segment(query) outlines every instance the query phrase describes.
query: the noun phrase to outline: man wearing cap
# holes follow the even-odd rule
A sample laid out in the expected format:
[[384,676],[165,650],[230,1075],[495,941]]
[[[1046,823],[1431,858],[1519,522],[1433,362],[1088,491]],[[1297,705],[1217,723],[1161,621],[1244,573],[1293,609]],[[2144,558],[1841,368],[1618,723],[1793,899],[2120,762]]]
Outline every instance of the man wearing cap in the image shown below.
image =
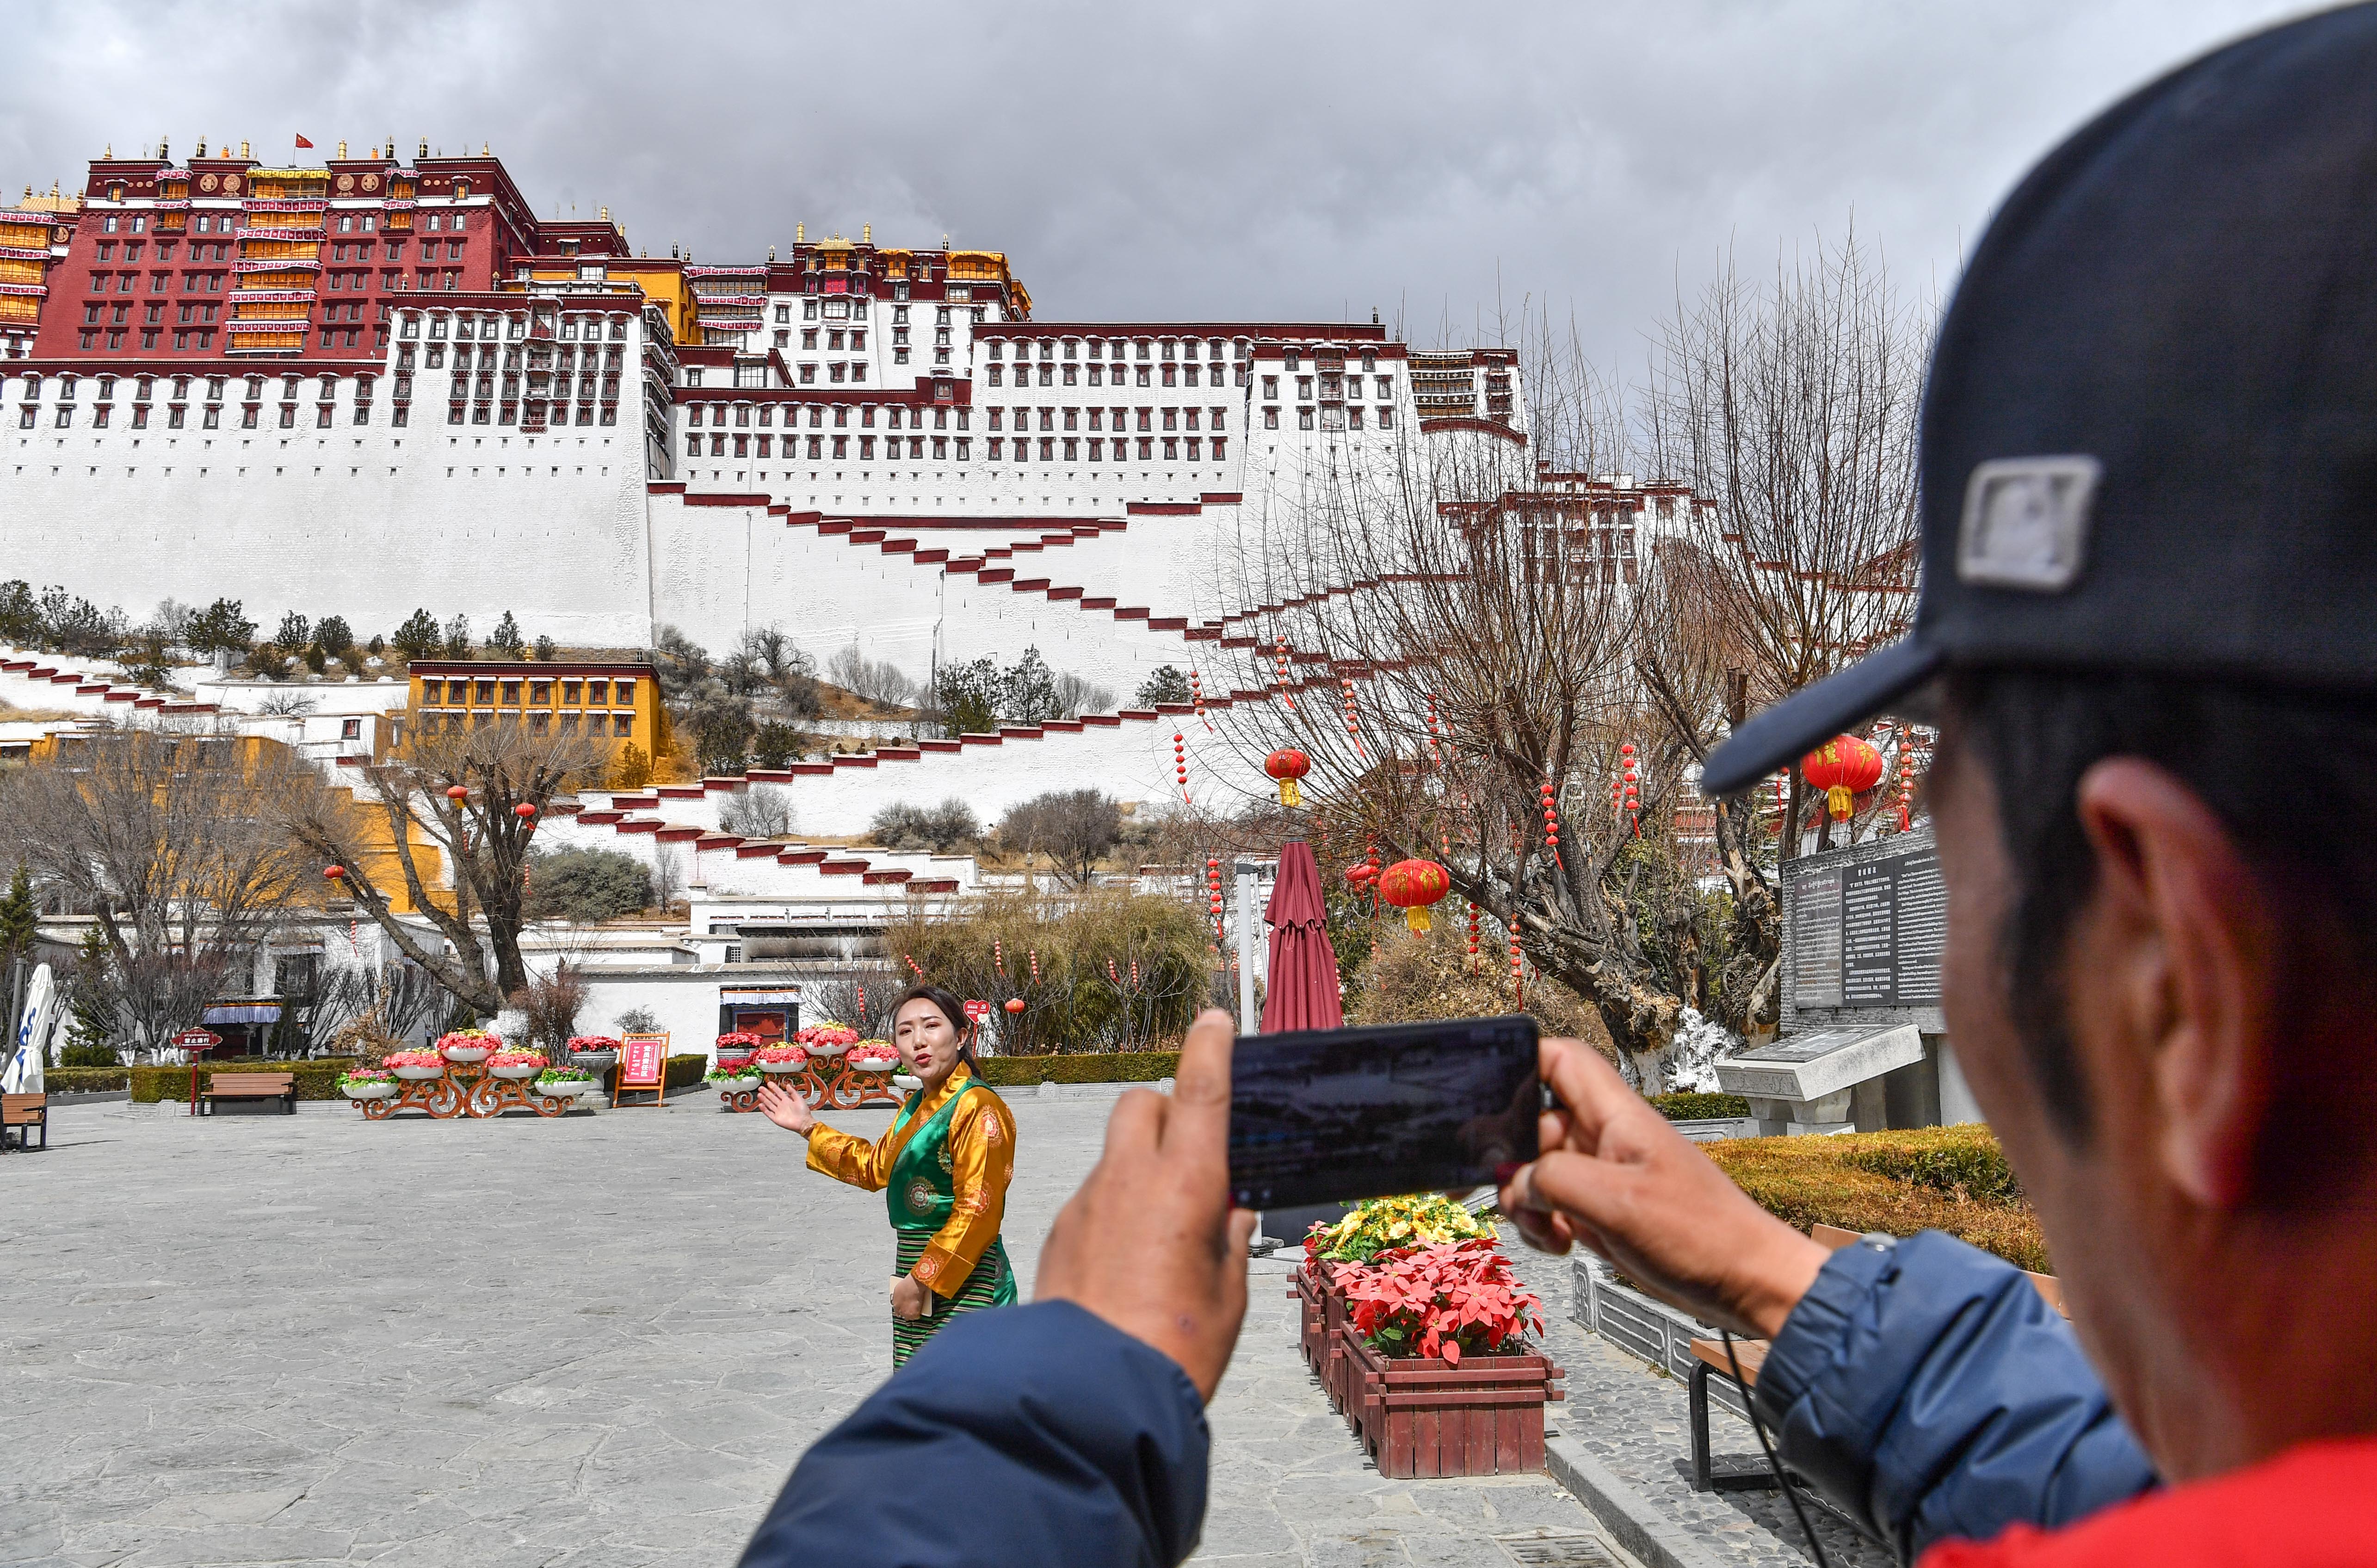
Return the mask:
[[1504,1191],[1505,1208],[1538,1246],[1590,1245],[1668,1299],[1771,1344],[1755,1394],[1786,1461],[1899,1549],[1929,1563],[2377,1562],[2377,8],[2329,13],[2233,45],[2145,88],[2052,152],[2007,199],[1958,288],[1933,358],[1922,425],[1924,581],[1913,636],[1754,718],[1709,760],[1705,787],[1730,795],[1878,712],[1924,712],[1942,731],[1927,788],[1950,901],[1941,999],[1960,1061],[2048,1233],[2077,1341],[2012,1267],[1935,1233],[1829,1251],[1757,1209],[1588,1052],[1554,1042],[1546,1067],[1565,1109],[1547,1120],[1546,1153]]
[[[1985,1564],[2377,1563],[2377,7],[2359,6],[2249,38],[2151,85],[2079,132],[2028,175],[1988,231],[1941,328],[1922,421],[1924,581],[1913,636],[1750,721],[1709,762],[1712,793],[1742,791],[1829,736],[1882,712],[1924,712],[1942,736],[1927,788],[1950,901],[1942,1000],[1958,1057],[2046,1229],[2073,1321],[2068,1329],[2013,1267],[1933,1232],[1829,1251],[1757,1208],[1588,1049],[1547,1041],[1544,1153],[1503,1189],[1503,1208],[1538,1247],[1590,1246],[1665,1299],[1771,1345],[1754,1396],[1789,1466],[1926,1568]],[[807,1455],[746,1562],[1177,1562],[1194,1545],[1205,1499],[1204,1401],[1223,1375],[1244,1309],[1244,1216],[1225,1215],[1228,1020],[1209,1013],[1189,1035],[1173,1101],[1135,1095],[1117,1107],[1103,1160],[1051,1231],[1033,1305],[956,1324]],[[961,1494],[928,1517],[873,1505],[886,1466],[928,1465]]]

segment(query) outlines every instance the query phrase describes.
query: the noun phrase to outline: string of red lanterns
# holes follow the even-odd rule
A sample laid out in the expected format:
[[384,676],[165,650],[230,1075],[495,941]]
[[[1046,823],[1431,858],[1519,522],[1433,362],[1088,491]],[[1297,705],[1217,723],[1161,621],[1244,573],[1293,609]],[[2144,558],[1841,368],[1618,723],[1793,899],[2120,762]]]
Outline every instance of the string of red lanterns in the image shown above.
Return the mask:
[[1289,645],[1284,633],[1276,639],[1276,660],[1279,687],[1287,710],[1294,712],[1296,706],[1289,682]]
[[1213,729],[1207,715],[1201,688],[1201,676],[1192,667],[1189,677],[1192,689],[1192,701],[1197,715],[1210,734]]
[[1217,951],[1223,946],[1224,938],[1224,905],[1219,858],[1210,856],[1206,863],[1210,912],[1214,928],[1214,939]]
[[1176,776],[1185,804],[1191,804],[1188,785],[1188,771],[1185,759],[1185,739],[1182,734],[1176,732],[1173,740],[1176,760]]
[[1367,754],[1359,735],[1355,683],[1349,676],[1342,680],[1344,712],[1346,730],[1355,747],[1357,758],[1367,760]]
[[1562,870],[1566,868],[1559,851],[1559,838],[1555,786],[1548,779],[1539,785],[1539,796],[1545,829],[1545,836],[1547,849]]
[[1479,951],[1480,921],[1479,909],[1474,901],[1466,901],[1466,972],[1475,975],[1480,968]]

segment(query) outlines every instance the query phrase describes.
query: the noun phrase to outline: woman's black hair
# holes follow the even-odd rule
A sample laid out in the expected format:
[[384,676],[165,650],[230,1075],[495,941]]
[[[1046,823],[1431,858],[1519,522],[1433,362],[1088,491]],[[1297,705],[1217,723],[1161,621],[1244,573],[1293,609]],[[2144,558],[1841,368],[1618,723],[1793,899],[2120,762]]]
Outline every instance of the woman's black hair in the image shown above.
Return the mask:
[[926,983],[920,983],[909,988],[893,1001],[889,1016],[890,1025],[895,1035],[899,1013],[910,1001],[920,999],[926,1000],[941,1011],[951,1024],[959,1040],[959,1056],[972,1072],[979,1073],[980,1066],[973,1048],[975,1033],[974,1023],[965,1011],[962,1000],[945,987]]

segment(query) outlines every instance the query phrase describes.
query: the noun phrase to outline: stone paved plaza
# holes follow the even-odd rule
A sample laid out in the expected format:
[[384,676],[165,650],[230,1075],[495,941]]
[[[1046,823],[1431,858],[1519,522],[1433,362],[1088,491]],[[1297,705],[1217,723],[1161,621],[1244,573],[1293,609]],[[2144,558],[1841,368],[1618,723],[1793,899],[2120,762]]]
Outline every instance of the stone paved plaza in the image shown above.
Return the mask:
[[[701,1096],[677,1106],[578,1115],[558,1122],[365,1122],[345,1107],[307,1107],[298,1117],[187,1119],[113,1103],[57,1110],[49,1154],[0,1156],[0,1561],[103,1564],[278,1562],[730,1564],[800,1452],[890,1371],[886,1284],[892,1249],[881,1201],[805,1172],[796,1138]],[[1459,1481],[1383,1480],[1366,1463],[1296,1353],[1284,1260],[1257,1263],[1246,1335],[1215,1406],[1212,1501],[1198,1561],[1248,1565],[1619,1562],[1585,1507],[1547,1476]],[[1565,1318],[1565,1263],[1522,1257],[1555,1316],[1554,1353],[1573,1369],[1571,1403],[1553,1418],[1648,1491],[1682,1452],[1682,1390],[1578,1335]],[[1018,1097],[1019,1158],[1006,1236],[1027,1286],[1053,1214],[1095,1158],[1107,1101]],[[1716,1562],[1793,1562],[1799,1553],[1774,1532],[1771,1501],[1682,1494]],[[887,1112],[836,1115],[850,1131],[879,1131]],[[1719,1447],[1750,1446],[1738,1426]]]

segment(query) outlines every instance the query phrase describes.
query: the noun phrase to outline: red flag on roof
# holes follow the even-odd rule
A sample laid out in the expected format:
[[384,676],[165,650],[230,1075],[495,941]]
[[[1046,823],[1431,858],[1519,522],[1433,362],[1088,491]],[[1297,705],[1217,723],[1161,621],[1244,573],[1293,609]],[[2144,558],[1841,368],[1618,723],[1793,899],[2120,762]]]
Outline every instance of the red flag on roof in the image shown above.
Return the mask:
[[295,138],[295,147],[302,149],[311,149],[315,146],[308,138],[302,135],[297,135]]

